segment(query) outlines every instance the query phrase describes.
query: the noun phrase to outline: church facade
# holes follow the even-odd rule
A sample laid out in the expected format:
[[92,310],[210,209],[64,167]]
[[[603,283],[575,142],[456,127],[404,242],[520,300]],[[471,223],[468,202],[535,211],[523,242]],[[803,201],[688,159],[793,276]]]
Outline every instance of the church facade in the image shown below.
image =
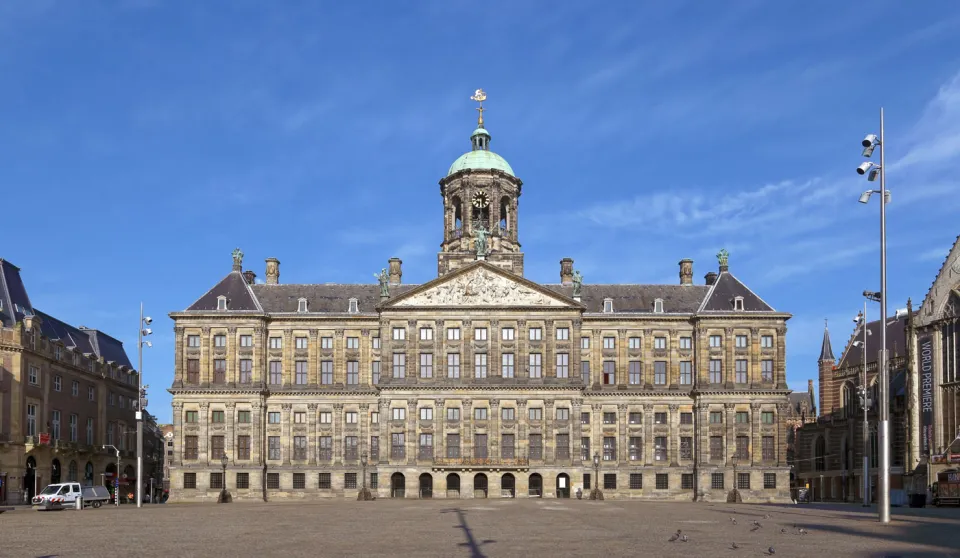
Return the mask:
[[267,258],[265,283],[258,283],[235,250],[232,271],[184,311],[174,312],[176,342],[173,393],[173,454],[169,464],[171,498],[176,501],[212,500],[225,488],[234,499],[355,498],[364,486],[379,497],[438,498],[574,497],[598,487],[606,498],[768,502],[789,500],[786,418],[790,408],[785,371],[785,324],[791,315],[773,309],[730,272],[727,252],[718,253],[718,268],[695,285],[692,260],[681,260],[676,285],[590,284],[566,257],[560,261],[559,283],[542,285],[524,277],[518,230],[521,183],[507,162],[492,151],[481,113],[470,151],[455,161],[439,184],[444,206],[437,278],[416,286],[402,283],[402,261],[391,258],[376,283],[288,285],[280,283],[280,261]]

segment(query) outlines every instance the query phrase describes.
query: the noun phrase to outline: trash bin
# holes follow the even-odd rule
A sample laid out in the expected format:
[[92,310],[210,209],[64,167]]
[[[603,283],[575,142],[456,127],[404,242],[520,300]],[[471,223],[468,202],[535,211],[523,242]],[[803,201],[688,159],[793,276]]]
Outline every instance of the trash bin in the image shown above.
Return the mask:
[[83,504],[82,497],[78,496],[75,501],[75,509],[78,510],[82,510],[83,508]]
[[910,495],[909,507],[914,508],[921,508],[925,507],[926,503],[926,494],[919,493]]

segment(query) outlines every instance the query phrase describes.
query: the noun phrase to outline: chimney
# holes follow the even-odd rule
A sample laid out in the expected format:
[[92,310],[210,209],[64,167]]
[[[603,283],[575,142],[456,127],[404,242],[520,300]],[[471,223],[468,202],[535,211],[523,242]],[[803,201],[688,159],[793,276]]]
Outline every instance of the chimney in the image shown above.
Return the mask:
[[389,267],[389,286],[397,286],[401,284],[402,272],[402,259],[395,257],[388,259]]
[[688,286],[693,284],[693,260],[686,258],[679,261],[680,269],[679,275],[680,279],[680,284],[684,286]]
[[242,274],[247,285],[255,285],[256,273],[251,270],[245,270]]
[[560,280],[562,285],[569,285],[573,283],[573,268],[574,260],[570,258],[564,258],[560,260]]
[[279,269],[280,261],[275,258],[266,258],[266,285],[275,285],[279,284],[279,279],[280,273]]
[[719,275],[715,272],[710,271],[704,276],[705,280],[705,284],[708,286],[712,286],[716,281],[718,276]]
[[808,379],[808,393],[813,394],[814,392],[814,383],[812,379]]

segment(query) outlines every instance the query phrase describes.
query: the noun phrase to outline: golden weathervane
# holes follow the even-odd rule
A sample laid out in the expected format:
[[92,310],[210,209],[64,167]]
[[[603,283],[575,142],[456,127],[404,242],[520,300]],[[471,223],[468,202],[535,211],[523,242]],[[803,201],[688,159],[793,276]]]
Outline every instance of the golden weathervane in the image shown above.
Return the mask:
[[484,109],[482,104],[487,98],[486,93],[481,89],[477,89],[474,94],[470,99],[479,103],[480,106],[476,109],[479,113],[478,123],[478,127],[483,128],[484,124],[483,119],[483,113]]

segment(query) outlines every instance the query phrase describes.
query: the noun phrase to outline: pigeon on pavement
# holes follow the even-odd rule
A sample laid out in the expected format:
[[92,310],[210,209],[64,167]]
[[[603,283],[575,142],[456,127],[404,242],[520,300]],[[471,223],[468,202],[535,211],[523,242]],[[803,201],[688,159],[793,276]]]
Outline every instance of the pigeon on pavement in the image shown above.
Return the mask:
[[732,543],[731,544],[731,549],[735,550],[741,548],[736,544],[738,543],[734,542]]
[[680,539],[681,542],[688,542],[688,538],[685,534],[681,536]]
[[770,546],[765,554],[768,555],[773,555],[775,554],[775,550],[771,545],[771,548]]
[[680,537],[679,533],[675,533],[677,534],[673,534],[668,540],[668,542],[673,542],[677,541]]

